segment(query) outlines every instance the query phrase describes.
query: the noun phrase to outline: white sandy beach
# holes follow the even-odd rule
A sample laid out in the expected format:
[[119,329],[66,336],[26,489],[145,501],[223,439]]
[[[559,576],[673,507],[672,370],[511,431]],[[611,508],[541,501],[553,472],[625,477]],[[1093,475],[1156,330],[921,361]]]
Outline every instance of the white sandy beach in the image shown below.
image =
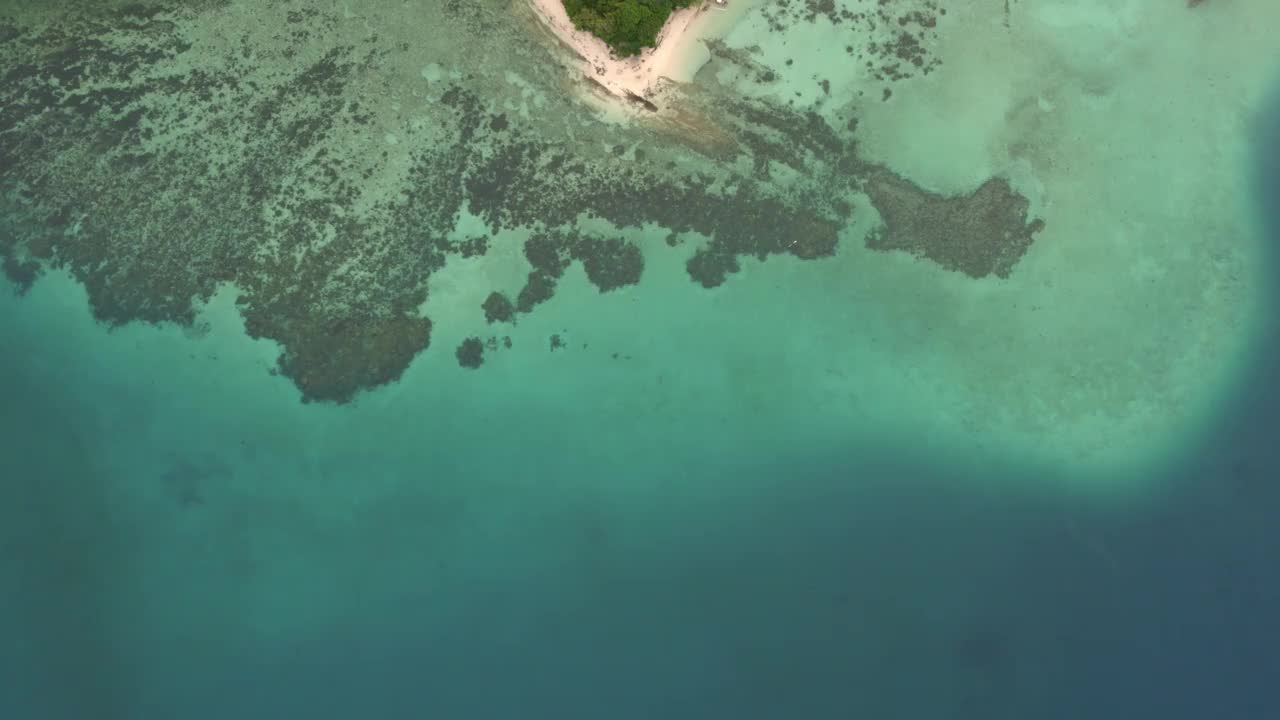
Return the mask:
[[639,55],[627,58],[616,58],[604,41],[589,33],[575,29],[560,0],[527,0],[536,15],[546,27],[582,58],[577,61],[584,75],[598,82],[615,95],[626,98],[628,93],[647,98],[651,96],[662,77],[677,82],[689,82],[710,55],[701,41],[723,24],[716,20],[728,20],[737,15],[734,9],[719,9],[709,0],[696,6],[675,11],[668,19],[658,37],[656,47],[646,49]]

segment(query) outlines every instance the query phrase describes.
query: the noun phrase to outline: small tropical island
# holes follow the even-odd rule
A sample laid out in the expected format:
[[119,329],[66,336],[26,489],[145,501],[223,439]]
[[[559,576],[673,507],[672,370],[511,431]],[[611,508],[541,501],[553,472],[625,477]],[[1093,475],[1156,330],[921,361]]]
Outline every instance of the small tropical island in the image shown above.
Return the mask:
[[709,30],[710,7],[729,7],[725,0],[526,0],[537,18],[570,52],[562,60],[588,82],[583,85],[588,94],[601,90],[640,112],[658,110],[653,101],[664,81],[687,83],[706,58],[701,42]]
[[563,4],[570,20],[577,29],[589,32],[604,41],[618,57],[629,57],[640,54],[641,50],[656,46],[658,36],[667,20],[674,11],[694,5],[701,0],[563,0]]

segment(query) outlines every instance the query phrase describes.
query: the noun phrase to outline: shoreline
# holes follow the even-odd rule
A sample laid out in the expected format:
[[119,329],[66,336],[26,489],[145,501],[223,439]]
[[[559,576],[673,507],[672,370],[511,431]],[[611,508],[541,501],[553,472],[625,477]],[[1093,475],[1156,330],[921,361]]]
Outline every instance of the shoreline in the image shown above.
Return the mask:
[[526,0],[537,19],[565,45],[577,55],[576,65],[587,81],[600,86],[611,95],[626,102],[640,104],[652,112],[658,108],[650,101],[663,79],[680,83],[689,82],[708,58],[702,42],[714,16],[724,11],[716,8],[710,0],[695,6],[676,10],[666,21],[656,40],[655,47],[645,49],[639,55],[617,59],[604,41],[588,32],[576,29],[569,18],[561,0]]

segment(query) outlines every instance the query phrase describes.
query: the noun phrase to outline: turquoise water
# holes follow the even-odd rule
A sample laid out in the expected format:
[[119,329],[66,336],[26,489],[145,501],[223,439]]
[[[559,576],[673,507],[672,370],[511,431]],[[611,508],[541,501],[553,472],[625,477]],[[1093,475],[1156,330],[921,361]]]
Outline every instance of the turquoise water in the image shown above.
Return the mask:
[[[217,278],[205,249],[242,241],[233,228],[171,222],[171,200],[139,189],[198,187],[179,162],[91,194],[114,174],[51,124],[6,129],[36,153],[34,126],[61,148],[57,172],[17,161],[4,170],[5,249],[24,259],[47,230],[73,260],[46,269],[25,292],[0,292],[0,684],[0,718],[195,718],[886,718],[890,719],[1271,718],[1280,663],[1271,643],[1280,603],[1276,415],[1280,400],[1272,241],[1240,197],[1273,197],[1275,182],[1250,182],[1249,163],[1271,146],[1233,124],[1257,109],[1262,73],[1220,73],[1261,41],[1244,30],[1230,44],[1178,15],[1089,12],[1050,2],[1014,4],[1016,15],[953,11],[930,50],[945,60],[937,75],[905,80],[882,102],[879,81],[851,70],[826,90],[809,74],[866,30],[757,10],[725,37],[753,61],[712,60],[684,99],[744,134],[730,90],[815,103],[823,123],[856,111],[863,152],[942,193],[963,194],[988,177],[1008,177],[1047,225],[1007,277],[972,277],[923,254],[873,252],[863,240],[879,213],[855,214],[831,257],[747,253],[720,287],[691,282],[687,260],[712,241],[693,226],[672,246],[653,206],[602,210],[648,223],[577,218],[581,232],[623,238],[644,256],[642,281],[602,293],[579,262],[564,272],[553,296],[511,324],[485,324],[480,305],[493,290],[517,296],[530,269],[525,228],[485,229],[479,199],[451,225],[451,238],[489,237],[484,257],[453,255],[423,281],[432,340],[394,379],[357,392],[351,402],[303,401],[303,379],[278,363],[281,352],[317,338],[307,320],[382,301],[412,264],[363,265],[403,247],[373,219],[349,246],[321,223],[316,233],[352,255],[328,265],[322,244],[304,245],[284,287],[307,302],[277,304],[258,272],[285,234],[250,238],[236,283]],[[314,144],[386,174],[362,178],[367,197],[342,209],[359,215],[384,194],[445,193],[426,175],[403,180],[396,148],[449,147],[448,127],[417,105],[454,67],[510,70],[467,79],[478,97],[589,161],[619,172],[610,138],[678,162],[676,173],[755,171],[690,150],[701,145],[663,125],[614,126],[585,110],[519,7],[448,5],[451,32],[420,30],[422,7],[396,2],[344,9],[313,2],[255,7],[211,2],[189,17],[164,11],[216,70],[222,45],[265,53],[279,45],[319,54],[342,39],[369,50],[427,32],[407,58],[364,66],[348,91],[379,115],[369,132],[336,126]],[[1133,88],[1168,79],[1149,58],[1180,57],[1157,29],[1204,45],[1202,71],[1223,106],[1188,100],[1158,129]],[[984,54],[963,41],[987,26],[1010,47],[1090,29],[1080,51],[1057,39],[1044,85],[973,74]],[[155,142],[196,167],[210,147],[288,185],[255,139],[213,122]],[[158,114],[196,101],[156,79],[190,66],[183,54],[173,65],[142,63],[143,104]],[[172,267],[192,268],[192,316],[173,318],[165,289]],[[33,221],[34,209],[54,199],[89,209],[69,228]],[[467,337],[495,338],[478,369],[461,368],[454,350]],[[144,242],[151,253],[142,276],[99,271]],[[78,234],[115,209],[101,198],[133,202],[94,245]],[[1106,133],[1129,140],[1148,134],[1154,160],[1124,144],[1083,152]],[[240,223],[215,194],[196,203],[198,218]],[[780,161],[766,186],[804,187],[805,174]],[[359,347],[338,342],[307,367],[331,369]],[[1243,28],[1247,8],[1206,18],[1207,27]],[[256,210],[300,214],[283,189]],[[154,146],[128,135],[102,154]],[[103,310],[161,321],[97,322]],[[317,266],[330,283],[299,292]],[[761,135],[750,156],[782,153]],[[1047,142],[1066,124],[1080,144]],[[757,83],[759,67],[774,68],[783,80]],[[801,168],[830,183],[822,159]],[[720,240],[745,229],[721,217]],[[358,322],[341,332],[377,343]],[[172,28],[145,25],[162,46]],[[938,136],[940,106],[956,121]],[[275,38],[277,20],[301,38]],[[7,43],[3,70],[21,65]]]
[[992,463],[880,442],[814,448],[793,425],[775,425],[775,443],[751,442],[719,422],[640,423],[632,442],[621,442],[592,398],[565,399],[563,412],[512,404],[495,413],[477,390],[418,391],[349,409],[299,405],[286,382],[260,371],[270,353],[216,323],[202,339],[140,325],[108,333],[92,323],[72,284],[50,276],[21,300],[5,295],[5,569],[5,715],[25,718],[416,717],[1015,717],[1260,716],[1276,665],[1263,624],[1280,598],[1274,566],[1275,452],[1267,430],[1276,388],[1253,387],[1258,408],[1221,421],[1226,436],[1177,475],[1159,477],[1165,497],[1113,508],[1044,490],[1046,477],[1071,469]]

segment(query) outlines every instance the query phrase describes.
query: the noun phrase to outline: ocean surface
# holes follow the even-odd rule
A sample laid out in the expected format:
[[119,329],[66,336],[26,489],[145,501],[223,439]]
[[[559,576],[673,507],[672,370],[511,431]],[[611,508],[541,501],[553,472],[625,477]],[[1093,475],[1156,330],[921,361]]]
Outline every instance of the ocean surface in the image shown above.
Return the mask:
[[[848,59],[886,27],[871,3],[753,3],[724,31],[689,89],[659,100],[710,114],[670,124],[601,113],[521,2],[199,3],[0,3],[0,255],[40,269],[0,284],[0,718],[5,720],[458,719],[1266,720],[1280,717],[1280,283],[1280,62],[1266,33],[1280,22],[1274,3],[1121,1],[902,2],[915,24],[922,61],[896,74]],[[446,237],[487,237],[487,248],[419,271],[396,237],[431,235],[432,212],[379,226],[381,196],[446,195],[449,162],[468,178],[507,146],[474,128],[459,141],[442,119],[468,99],[532,139],[540,195],[578,182],[573,157],[599,169],[567,193],[585,211],[562,224],[583,237],[619,238],[644,258],[641,279],[604,288],[620,267],[569,244],[551,295],[509,322],[487,322],[480,307],[495,290],[514,297],[545,271],[515,206],[487,203],[472,183]],[[1044,227],[1007,269],[978,272],[932,245],[883,252],[874,229],[892,218],[885,167],[925,189],[917,213],[1003,177]],[[846,192],[854,211],[832,252],[734,249],[706,253],[737,268],[709,287],[689,260],[745,231],[727,216],[750,211],[723,182],[703,197],[698,173],[779,189],[782,216],[812,200],[831,215],[829,167],[874,178]],[[364,119],[288,144],[322,122],[282,91],[266,125],[215,121],[274,91],[270,73],[347,46],[372,57],[336,80]],[[270,188],[242,206],[268,218],[321,216],[289,266],[262,259],[293,236],[244,221],[220,185],[196,185],[208,157],[236,183],[260,170]],[[592,188],[632,183],[638,149],[661,160],[688,218],[662,215],[649,195],[606,201]],[[332,215],[289,199],[319,196],[322,148],[365,193]],[[784,152],[808,141],[786,133],[804,121],[838,127],[849,164]],[[360,303],[431,318],[430,342],[388,375],[403,329]],[[217,76],[225,50],[260,87],[214,82],[210,98],[162,79]],[[105,134],[131,107],[146,108],[141,134]],[[90,36],[132,48],[134,60],[102,59]],[[743,139],[741,155],[710,149],[725,133]],[[77,83],[101,106],[76,117]],[[480,367],[466,367],[468,337],[484,348]],[[147,151],[146,170],[113,162]],[[334,219],[368,213],[356,231]],[[477,146],[476,158],[434,149]],[[718,201],[733,209],[706,227]]]

